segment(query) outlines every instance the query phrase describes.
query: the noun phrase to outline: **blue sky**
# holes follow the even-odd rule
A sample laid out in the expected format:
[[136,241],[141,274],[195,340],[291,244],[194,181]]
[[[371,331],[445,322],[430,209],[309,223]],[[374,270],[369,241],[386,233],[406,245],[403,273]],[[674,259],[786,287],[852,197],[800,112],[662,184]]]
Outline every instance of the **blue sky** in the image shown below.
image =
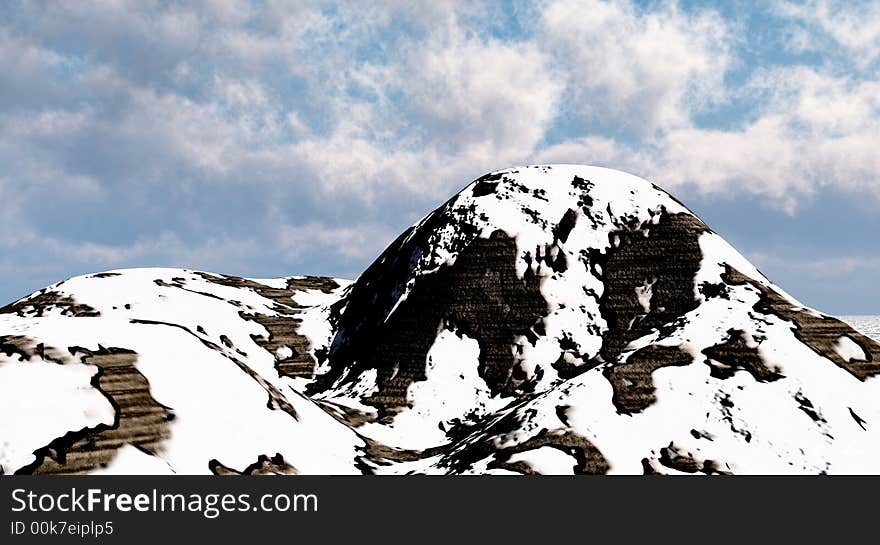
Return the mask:
[[455,0],[366,2],[198,1],[193,2],[104,0],[92,2],[5,2],[0,12],[0,299],[6,302],[70,275],[121,267],[176,266],[261,277],[308,273],[354,277],[404,228],[481,173],[517,164],[545,162],[597,163],[643,175],[674,193],[778,283],[806,303],[833,314],[880,313],[880,206],[880,3],[636,1],[459,2]]

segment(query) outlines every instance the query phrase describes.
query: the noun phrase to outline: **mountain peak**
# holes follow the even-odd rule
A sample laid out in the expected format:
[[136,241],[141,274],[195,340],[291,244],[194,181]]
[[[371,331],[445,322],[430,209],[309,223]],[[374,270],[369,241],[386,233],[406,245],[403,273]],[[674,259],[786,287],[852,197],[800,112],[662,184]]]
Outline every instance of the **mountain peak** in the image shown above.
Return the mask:
[[94,472],[511,473],[766,473],[874,472],[880,455],[880,345],[840,321],[802,305],[770,281],[674,197],[646,180],[611,169],[573,165],[538,165],[502,170],[480,177],[399,236],[354,282],[310,276],[262,280],[175,269],[141,269],[94,274],[55,284],[0,310],[0,396],[5,405],[0,430],[9,440],[0,458],[5,472]]

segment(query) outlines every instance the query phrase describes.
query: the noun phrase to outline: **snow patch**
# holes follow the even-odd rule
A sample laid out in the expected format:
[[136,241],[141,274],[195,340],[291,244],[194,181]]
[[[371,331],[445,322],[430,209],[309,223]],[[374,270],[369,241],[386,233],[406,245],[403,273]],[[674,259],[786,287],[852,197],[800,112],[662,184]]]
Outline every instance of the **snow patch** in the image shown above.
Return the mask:
[[276,349],[275,354],[277,358],[282,360],[291,357],[293,354],[293,350],[288,346],[281,346]]
[[426,380],[412,383],[407,391],[411,407],[395,416],[392,423],[387,426],[375,423],[366,424],[358,431],[369,437],[404,448],[421,449],[445,444],[449,441],[444,430],[451,428],[455,421],[473,421],[507,404],[511,400],[502,398],[493,398],[488,386],[478,373],[479,345],[475,339],[445,329],[440,331],[427,355]]
[[653,286],[656,282],[656,278],[650,281],[646,280],[641,286],[636,286],[635,291],[638,302],[646,314],[650,312],[651,308],[651,301],[653,294]]
[[522,462],[526,464],[533,470],[541,474],[548,475],[571,475],[573,466],[577,465],[576,460],[571,456],[556,448],[545,446],[544,446],[514,454],[508,459],[508,463]]
[[841,336],[835,342],[833,346],[837,354],[844,360],[849,362],[856,361],[867,361],[867,356],[862,348],[848,336]]
[[5,415],[0,420],[0,464],[8,474],[32,462],[35,458],[33,452],[72,430],[94,427],[100,424],[112,425],[115,417],[114,408],[102,393],[91,385],[92,378],[98,371],[97,367],[71,361],[62,365],[33,359],[25,362],[3,361],[5,357],[0,354],[0,415]]

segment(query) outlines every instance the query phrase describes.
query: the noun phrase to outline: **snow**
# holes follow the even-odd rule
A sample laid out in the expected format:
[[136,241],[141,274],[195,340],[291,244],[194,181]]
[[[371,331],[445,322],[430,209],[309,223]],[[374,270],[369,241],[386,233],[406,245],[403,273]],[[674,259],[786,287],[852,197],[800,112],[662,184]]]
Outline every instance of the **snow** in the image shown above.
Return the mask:
[[341,292],[345,290],[351,283],[351,281],[342,279],[332,279],[338,284],[338,288],[329,293],[317,289],[311,290],[302,290],[298,291],[293,295],[293,299],[297,304],[308,307],[326,306],[336,302],[339,298]]
[[281,346],[276,349],[275,354],[278,359],[285,359],[291,357],[293,354],[293,350],[288,346]]
[[[595,443],[610,464],[612,474],[641,473],[641,458],[673,441],[706,459],[723,460],[733,471],[765,474],[875,472],[870,454],[880,452],[880,434],[875,428],[861,429],[850,415],[850,408],[870,423],[880,419],[880,407],[876,401],[880,392],[880,381],[860,382],[844,370],[830,363],[795,338],[789,323],[772,316],[764,316],[767,340],[760,345],[760,353],[769,364],[779,368],[786,378],[770,383],[759,383],[744,370],[725,380],[713,379],[699,352],[701,348],[721,341],[729,327],[754,328],[748,313],[759,296],[754,288],[739,285],[732,290],[733,303],[720,299],[712,300],[686,316],[686,323],[662,344],[690,346],[696,360],[688,366],[663,367],[652,374],[657,402],[635,415],[619,414],[611,402],[612,388],[598,367],[555,388],[552,392],[518,410],[519,414],[535,411],[529,422],[531,427],[552,429],[561,425],[554,408],[559,404],[572,404],[567,416],[571,429]],[[799,392],[819,408],[826,423],[819,426],[802,411],[793,399]],[[509,437],[498,446],[510,446],[529,438],[531,431]],[[697,439],[690,434],[691,429],[708,432],[715,440]],[[732,403],[731,409],[718,402],[723,397]],[[649,338],[638,344],[649,344]],[[730,412],[729,423],[724,412]]]
[[98,370],[95,366],[85,365],[72,361],[60,365],[39,360],[16,363],[8,361],[0,363],[0,414],[4,415],[0,422],[0,464],[8,474],[32,462],[35,458],[32,452],[70,431],[114,422],[114,410],[108,399],[99,391],[91,386],[91,379]]
[[[563,252],[569,264],[582,261],[581,248],[594,248],[604,252],[609,246],[609,232],[620,227],[616,222],[618,217],[629,217],[643,225],[655,222],[663,208],[670,213],[689,213],[689,211],[663,191],[637,177],[615,170],[577,165],[539,165],[509,169],[496,173],[510,176],[527,191],[512,190],[474,197],[472,189],[477,182],[463,189],[451,204],[452,214],[457,217],[487,218],[470,220],[478,227],[480,237],[487,237],[499,229],[516,239],[519,255],[516,265],[520,278],[529,266],[526,255],[535,255],[537,248],[549,247],[554,252]],[[532,261],[533,271],[542,277],[541,291],[550,307],[550,312],[545,321],[548,339],[569,338],[593,357],[601,345],[601,332],[606,326],[598,310],[598,301],[585,290],[601,295],[604,284],[585,266],[570,266],[564,274],[555,274]],[[436,271],[441,265],[454,263],[457,254],[448,248],[463,236],[453,223],[431,235],[432,252],[423,256],[399,298],[404,299],[418,276]],[[554,246],[553,224],[558,223],[569,210],[576,210],[578,219],[566,242]],[[576,177],[597,183],[590,189],[592,221],[577,209],[582,190],[572,186],[571,181]],[[524,209],[533,210],[536,216],[550,223],[546,225],[536,222],[524,213]],[[551,380],[556,373],[543,362],[547,380]],[[589,324],[598,325],[598,332],[589,328]],[[543,198],[535,198],[535,192],[543,192]],[[537,369],[538,361],[529,366]]]
[[699,241],[701,252],[703,256],[701,267],[695,279],[695,295],[699,301],[704,299],[697,288],[704,283],[721,283],[721,276],[725,269],[724,264],[729,265],[742,274],[779,293],[792,302],[793,307],[807,308],[789,294],[766,278],[761,272],[725,240],[714,232],[706,232],[700,236]]
[[175,472],[169,463],[157,456],[153,456],[130,444],[126,444],[118,449],[114,458],[106,467],[96,469],[91,473],[99,475],[161,475],[174,474]]
[[[299,313],[298,318],[300,323],[297,329],[298,333],[310,339],[310,350],[313,360],[317,362],[316,351],[330,347],[334,333],[330,320],[331,306],[339,300],[349,287],[351,281],[335,279],[339,287],[330,293],[326,293],[320,290],[303,290],[296,293],[293,297],[295,303],[307,307]],[[329,369],[319,363],[315,369],[315,374],[319,375],[324,373]],[[307,384],[311,381],[302,381],[302,384]]]
[[867,357],[863,349],[848,336],[840,336],[834,344],[834,348],[838,355],[846,361],[867,361]]
[[265,286],[277,289],[284,289],[287,287],[288,279],[286,278],[247,278],[247,280],[250,280],[259,284],[265,285]]
[[[511,351],[527,376],[543,375],[531,396],[495,397],[479,373],[480,343],[449,326],[439,329],[426,358],[426,379],[409,384],[406,407],[381,420],[368,399],[378,392],[376,368],[349,377],[347,368],[334,386],[310,397],[304,393],[313,379],[280,377],[275,360],[293,355],[288,345],[269,352],[253,340],[270,333],[249,315],[278,315],[277,304],[256,291],[211,281],[211,273],[165,268],[121,270],[72,278],[49,288],[99,312],[101,317],[66,317],[59,308],[46,309],[42,317],[0,314],[0,335],[23,335],[42,343],[61,364],[34,355],[27,361],[0,354],[0,465],[8,474],[34,461],[34,452],[67,432],[114,422],[114,406],[91,382],[98,369],[69,355],[68,347],[118,347],[136,351],[136,369],[148,379],[151,397],[174,413],[169,436],[154,457],[133,445],[123,445],[102,473],[208,473],[211,459],[239,471],[266,455],[279,454],[300,473],[358,473],[368,466],[378,473],[446,473],[452,462],[476,450],[486,455],[455,471],[470,473],[511,473],[509,469],[490,468],[500,450],[517,447],[545,432],[566,432],[586,439],[600,451],[614,474],[642,473],[645,458],[662,471],[675,472],[657,462],[664,447],[733,473],[876,473],[880,450],[880,378],[860,380],[799,340],[790,321],[755,310],[762,293],[750,284],[728,285],[724,297],[703,297],[699,285],[721,283],[727,265],[790,301],[792,308],[819,315],[782,291],[717,234],[708,231],[698,237],[702,257],[693,287],[699,305],[674,323],[632,341],[615,361],[605,362],[573,378],[562,379],[552,366],[562,355],[564,338],[586,362],[599,354],[607,327],[598,305],[606,288],[584,249],[604,253],[620,241],[609,235],[623,227],[645,233],[662,212],[690,213],[661,189],[634,176],[598,167],[555,165],[508,169],[496,192],[474,197],[472,184],[451,200],[451,223],[430,234],[430,248],[399,283],[398,305],[419,278],[455,261],[463,237],[487,237],[498,228],[516,239],[518,275],[532,267],[548,306],[543,336],[511,338]],[[625,363],[638,349],[653,345],[678,347],[693,358],[689,364],[661,367],[650,374],[656,401],[638,412],[620,413],[613,402],[614,390],[606,374],[608,367]],[[302,290],[293,293],[298,333],[308,338],[313,354],[327,349],[335,336],[330,307],[344,304],[352,283],[340,280],[334,291]],[[704,350],[727,341],[738,330],[768,367],[782,377],[762,383],[744,368],[723,379],[713,377]],[[571,473],[578,460],[558,447],[542,446],[509,455],[508,463],[520,462],[541,473]],[[847,361],[866,360],[865,346],[844,334],[833,349]],[[842,318],[867,335],[880,340],[880,316]],[[646,313],[650,311],[656,278],[645,278],[632,295]],[[365,459],[368,443],[405,452],[399,459]],[[540,253],[565,256],[568,268],[557,272],[531,258]],[[553,229],[571,209],[578,218],[565,241],[558,240]],[[589,216],[579,205],[586,190],[571,186],[574,176],[591,181]],[[365,421],[350,425],[333,408],[360,410]],[[275,289],[285,289],[290,278],[250,280]],[[330,361],[316,367],[316,376],[330,371]],[[473,235],[459,226],[463,220],[477,227]],[[494,445],[495,451],[468,449],[474,445]]]
[[477,370],[479,351],[478,341],[448,330],[441,330],[429,352],[426,372],[427,380],[413,383],[409,388],[411,409],[396,415],[391,424],[367,423],[358,430],[364,435],[402,448],[422,449],[446,444],[449,440],[443,430],[451,428],[452,420],[474,421],[506,405],[511,399],[492,398],[490,389],[479,375]]
[[[261,324],[240,317],[241,305],[251,311],[272,314],[272,302],[253,291],[212,283],[191,271],[172,269],[136,269],[119,271],[120,275],[100,278],[76,277],[55,288],[58,292],[75,295],[78,303],[87,304],[101,311],[101,318],[75,318],[56,315],[38,319],[0,314],[0,330],[26,330],[28,335],[54,347],[82,346],[95,351],[99,345],[128,348],[137,352],[137,369],[149,379],[152,398],[174,411],[170,438],[158,456],[177,473],[206,473],[211,458],[239,470],[255,462],[260,455],[281,453],[289,464],[304,472],[356,473],[352,461],[363,441],[348,428],[336,426],[332,417],[289,387],[290,380],[279,376],[274,367],[274,357],[256,344],[250,336],[266,334]],[[113,422],[113,410],[106,398],[88,383],[98,368],[74,364],[57,365],[43,362],[15,365],[7,362],[0,365],[2,377],[4,414],[17,414],[19,418],[0,420],[0,436],[13,438],[16,449],[3,459],[14,469],[24,464],[22,450],[30,452],[68,431]],[[294,408],[297,418],[282,410],[268,408],[269,388],[277,389]],[[170,283],[173,278],[185,278],[185,289],[155,284],[155,278]],[[220,342],[219,335],[226,335],[235,347],[247,354],[247,359]],[[132,319],[173,323],[132,323]],[[206,334],[196,333],[197,326],[202,326]]]
[[653,286],[656,281],[656,278],[651,281],[645,281],[642,285],[635,288],[637,299],[644,312],[647,313],[651,311],[651,301],[653,294]]
[[538,448],[517,453],[511,456],[507,463],[524,462],[533,470],[544,475],[566,475],[571,474],[572,468],[577,462],[573,457],[553,447],[544,446]]

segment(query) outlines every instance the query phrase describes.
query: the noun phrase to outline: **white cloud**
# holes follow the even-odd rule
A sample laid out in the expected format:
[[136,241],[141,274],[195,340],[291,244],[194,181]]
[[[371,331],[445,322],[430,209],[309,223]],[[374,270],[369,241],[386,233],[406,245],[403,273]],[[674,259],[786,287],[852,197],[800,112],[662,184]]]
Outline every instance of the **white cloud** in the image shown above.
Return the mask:
[[443,30],[434,34],[424,43],[416,42],[407,45],[407,58],[402,64],[390,69],[391,77],[377,83],[402,91],[413,115],[409,119],[416,124],[420,139],[426,144],[453,151],[473,145],[491,144],[491,152],[502,157],[529,153],[545,134],[550,123],[556,115],[562,84],[550,71],[551,60],[532,43],[503,43],[494,39],[482,40],[465,34],[461,27],[451,24]]
[[866,193],[880,199],[880,156],[875,151],[880,138],[880,82],[837,77],[822,70],[803,67],[782,67],[758,71],[743,91],[747,95],[762,97],[763,105],[754,111],[755,118],[738,127],[719,129],[691,126],[672,128],[635,148],[607,138],[591,137],[567,141],[542,150],[535,156],[538,161],[591,162],[623,169],[654,179],[669,189],[689,188],[705,195],[749,194],[764,197],[767,206],[794,214],[802,200],[811,198],[820,188],[832,186],[837,189]]
[[529,161],[542,164],[553,163],[587,164],[622,170],[645,177],[650,177],[656,173],[656,156],[653,150],[637,150],[622,144],[613,139],[599,136],[592,136],[572,139],[540,149]]
[[280,246],[285,252],[293,252],[293,261],[305,253],[331,249],[345,257],[361,260],[378,256],[384,248],[388,240],[397,234],[388,231],[384,226],[372,224],[347,226],[341,227],[313,222],[302,225],[280,225],[278,235]]
[[642,12],[631,2],[556,0],[547,4],[541,13],[540,38],[543,46],[554,53],[556,62],[569,80],[570,109],[605,128],[622,129],[650,136],[654,131],[688,124],[693,113],[724,98],[723,76],[731,62],[731,30],[719,16],[709,12],[686,14],[673,3],[661,4],[657,10]]
[[[183,240],[175,233],[164,231],[153,236],[142,237],[131,243],[117,244],[98,243],[89,241],[78,242],[32,232],[17,233],[15,241],[0,241],[8,249],[23,245],[30,256],[39,256],[38,261],[45,262],[49,267],[68,266],[84,267],[88,270],[98,270],[131,266],[132,263],[145,263],[154,266],[196,267],[219,272],[246,269],[248,260],[258,256],[260,248],[266,249],[265,241],[234,239],[226,237],[209,237],[194,244]],[[23,260],[22,265],[29,266],[27,260]]]
[[[880,4],[869,1],[856,1],[812,0],[802,3],[780,2],[777,9],[780,14],[793,20],[812,27],[828,36],[845,49],[846,57],[864,69],[880,57]],[[793,40],[792,48],[796,50],[821,50],[821,41],[818,36],[806,36],[804,29],[793,30],[790,36]]]
[[[173,73],[172,85],[144,85],[128,76],[116,57],[88,67],[77,76],[87,92],[118,109],[116,118],[97,112],[89,122],[108,139],[149,158],[163,177],[162,167],[193,169],[216,183],[246,177],[254,184],[305,175],[319,182],[319,190],[374,203],[397,188],[434,200],[487,170],[523,162],[539,153],[540,144],[564,108],[560,101],[566,84],[569,96],[584,100],[600,95],[596,108],[607,122],[646,118],[645,126],[656,128],[685,123],[690,106],[718,97],[717,80],[727,63],[726,30],[713,15],[684,15],[671,3],[651,12],[639,12],[631,3],[583,5],[589,16],[576,18],[571,5],[558,1],[545,6],[538,38],[528,41],[485,37],[473,32],[474,10],[467,19],[428,3],[420,7],[391,2],[366,8],[344,4],[329,12],[319,4],[269,3],[263,13],[242,3],[213,12],[209,3],[163,11],[157,7],[114,2],[97,11],[94,6],[54,7],[46,17],[51,30],[62,20],[113,24],[90,39],[100,45],[127,31],[140,50],[161,37],[170,52],[164,66]],[[425,31],[402,36],[378,58],[352,63],[351,54],[376,40],[376,31],[401,18],[423,26]],[[278,62],[306,81],[307,96],[283,97],[258,67]],[[182,93],[175,85],[196,85],[201,93]],[[321,128],[312,126],[315,112],[303,105],[319,107]],[[212,67],[206,84],[199,59]],[[608,69],[614,63],[626,69]]]
[[364,89],[374,100],[345,96],[339,97],[334,106],[339,120],[329,136],[300,142],[290,150],[317,171],[328,188],[350,187],[357,182],[372,200],[371,190],[378,185],[387,189],[396,187],[437,199],[484,172],[524,160],[535,149],[555,118],[563,85],[550,69],[551,60],[532,43],[504,43],[495,39],[481,39],[467,33],[453,17],[426,37],[409,39],[401,42],[399,55],[383,63],[366,63],[351,71],[352,82]]
[[880,79],[860,79],[849,76],[836,76],[826,69],[808,68],[800,65],[757,70],[749,85],[751,89],[767,95],[765,109],[783,114],[807,131],[836,137],[864,130],[876,126],[876,119],[880,113]]
[[756,253],[749,256],[759,266],[773,267],[778,270],[793,270],[801,274],[805,274],[818,279],[834,279],[860,272],[867,272],[872,273],[880,269],[880,257],[874,256],[846,256],[842,257],[802,259],[785,257],[763,253]]
[[[757,194],[770,206],[792,212],[824,187],[879,196],[880,78],[867,68],[880,54],[875,8],[862,10],[820,1],[801,7],[783,4],[774,13],[788,19],[791,50],[819,52],[827,62],[811,67],[768,67],[743,76],[743,53],[754,45],[738,23],[703,8],[685,10],[672,0],[651,3],[553,0],[529,5],[512,14],[490,3],[430,2],[225,2],[202,0],[187,5],[109,0],[104,2],[25,5],[23,27],[0,30],[0,187],[6,212],[1,223],[17,242],[0,239],[10,253],[29,245],[60,261],[101,267],[150,262],[238,268],[266,254],[286,265],[312,259],[348,264],[375,256],[402,225],[484,172],[526,162],[582,162],[629,170],[675,190],[730,196]],[[137,219],[145,209],[163,211],[157,233],[128,232],[112,238],[89,230],[126,214]],[[77,231],[76,242],[63,240],[51,215],[67,205]],[[826,60],[839,58],[829,44],[857,59],[858,71]],[[737,111],[721,125],[705,121],[721,107]],[[245,204],[215,197],[239,192]],[[31,203],[53,204],[51,213]],[[739,78],[725,79],[735,67]]]
[[64,57],[54,52],[13,34],[9,28],[0,28],[0,63],[8,70],[21,71],[15,74],[20,77],[25,73],[33,74],[62,63]]
[[86,110],[73,111],[58,109],[51,109],[35,113],[24,113],[20,112],[0,114],[0,132],[6,137],[26,138],[28,137],[53,139],[58,138],[72,138],[92,121],[90,112]]
[[695,186],[702,194],[728,193],[731,187],[736,187],[738,191],[767,197],[770,206],[793,212],[799,200],[813,193],[813,179],[802,177],[807,168],[800,168],[808,159],[802,155],[803,143],[788,133],[784,120],[777,116],[767,116],[738,131],[723,131],[688,128],[672,131],[662,141],[657,160],[658,177],[672,184],[687,184]]
[[726,131],[692,128],[674,130],[665,135],[659,146],[657,164],[672,181],[694,184],[705,193],[745,192],[768,197],[774,206],[793,212],[802,198],[811,196],[819,188],[832,185],[838,189],[869,192],[880,199],[880,159],[874,151],[880,138],[880,82],[839,78],[814,69],[795,67],[761,71],[750,86],[758,92],[769,92],[769,97],[758,118],[741,128]]

